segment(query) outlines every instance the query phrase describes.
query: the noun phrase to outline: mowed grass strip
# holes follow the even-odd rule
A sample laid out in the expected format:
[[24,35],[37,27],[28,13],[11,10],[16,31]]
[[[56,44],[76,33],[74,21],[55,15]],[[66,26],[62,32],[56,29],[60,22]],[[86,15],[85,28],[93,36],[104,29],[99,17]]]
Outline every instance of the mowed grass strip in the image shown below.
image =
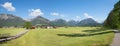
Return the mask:
[[[66,28],[62,27],[61,28],[53,29],[43,29],[37,28],[39,29],[33,29],[28,32],[28,33],[21,37],[17,39],[11,41],[5,42],[7,43],[0,44],[0,46],[109,46],[110,42],[111,43],[114,36],[114,34],[115,33],[111,32],[108,31],[112,31],[110,30],[104,30],[98,29],[101,27],[70,27]],[[73,35],[75,34],[79,35],[77,36]],[[82,34],[88,34],[86,35],[80,35]],[[95,34],[96,35],[91,35],[91,34]],[[104,32],[105,32],[107,32],[109,33],[105,33]],[[63,34],[61,35],[58,34]],[[102,32],[103,32],[102,34],[101,32]],[[91,32],[92,31],[94,32]]]

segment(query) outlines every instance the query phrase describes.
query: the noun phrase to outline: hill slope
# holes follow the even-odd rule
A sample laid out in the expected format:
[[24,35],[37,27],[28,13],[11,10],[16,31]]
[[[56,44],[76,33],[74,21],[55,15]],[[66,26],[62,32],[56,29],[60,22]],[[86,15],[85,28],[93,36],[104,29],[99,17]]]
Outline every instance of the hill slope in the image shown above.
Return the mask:
[[32,25],[41,24],[49,24],[49,20],[45,18],[44,18],[41,16],[37,16],[36,18],[32,19],[32,22],[31,20]]
[[76,25],[81,26],[96,26],[100,24],[98,23],[94,20],[92,18],[89,18],[82,20]]
[[109,13],[109,15],[104,23],[104,26],[108,28],[117,29],[118,28],[119,30],[120,27],[120,0],[119,1],[119,2],[117,2],[114,6],[113,10]]
[[23,26],[23,25],[25,21],[21,18],[12,14],[0,14],[0,24],[1,28],[3,26]]

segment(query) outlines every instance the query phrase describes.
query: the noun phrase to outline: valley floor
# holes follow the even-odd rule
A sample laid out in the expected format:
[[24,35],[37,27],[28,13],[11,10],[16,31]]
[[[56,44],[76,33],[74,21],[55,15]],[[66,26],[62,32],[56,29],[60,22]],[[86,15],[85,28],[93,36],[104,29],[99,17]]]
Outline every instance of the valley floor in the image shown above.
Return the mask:
[[[0,43],[0,46],[109,46],[112,41],[113,37],[114,37],[114,33],[110,30],[106,29],[101,29],[101,27],[69,27],[67,28],[63,27],[59,27],[61,28],[51,29],[40,29],[42,28],[34,29],[30,30],[28,33],[21,37],[17,39],[2,43]],[[2,31],[0,28],[0,32]],[[17,30],[12,29],[15,31]],[[7,32],[6,30],[5,32]],[[13,33],[15,33],[14,31]]]

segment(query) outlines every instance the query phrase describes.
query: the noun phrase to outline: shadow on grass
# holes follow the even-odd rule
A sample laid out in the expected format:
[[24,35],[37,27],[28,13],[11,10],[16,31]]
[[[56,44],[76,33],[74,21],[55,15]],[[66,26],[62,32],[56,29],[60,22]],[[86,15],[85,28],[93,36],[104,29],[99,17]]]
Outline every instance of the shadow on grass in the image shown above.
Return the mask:
[[72,37],[82,37],[91,36],[104,34],[111,33],[114,31],[107,31],[105,32],[94,33],[82,34],[58,34],[56,35],[61,36]]
[[1,41],[0,44],[4,44],[8,42],[6,41]]
[[102,28],[95,28],[97,29],[89,30],[83,30],[82,32],[92,33],[97,32],[99,32],[107,30],[108,29]]

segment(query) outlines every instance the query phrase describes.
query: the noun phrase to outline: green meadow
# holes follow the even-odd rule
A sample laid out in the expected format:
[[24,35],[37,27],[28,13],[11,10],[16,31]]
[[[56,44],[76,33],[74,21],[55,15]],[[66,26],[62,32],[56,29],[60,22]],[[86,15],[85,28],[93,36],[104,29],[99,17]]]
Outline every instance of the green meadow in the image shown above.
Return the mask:
[[[35,29],[32,29],[27,33],[21,37],[14,40],[8,41],[0,44],[0,46],[109,46],[110,42],[111,43],[114,36],[114,34],[111,30],[107,29],[101,29],[101,27],[67,27],[69,28],[62,27],[58,27],[60,28],[52,29],[43,29],[39,28]],[[19,33],[25,29],[19,28],[14,28],[10,29],[12,28],[6,29],[2,29],[1,27],[0,32],[4,33],[8,33],[15,34]]]
[[8,34],[12,36],[17,34],[25,30],[26,29],[20,28],[0,28],[0,35],[4,34]]

